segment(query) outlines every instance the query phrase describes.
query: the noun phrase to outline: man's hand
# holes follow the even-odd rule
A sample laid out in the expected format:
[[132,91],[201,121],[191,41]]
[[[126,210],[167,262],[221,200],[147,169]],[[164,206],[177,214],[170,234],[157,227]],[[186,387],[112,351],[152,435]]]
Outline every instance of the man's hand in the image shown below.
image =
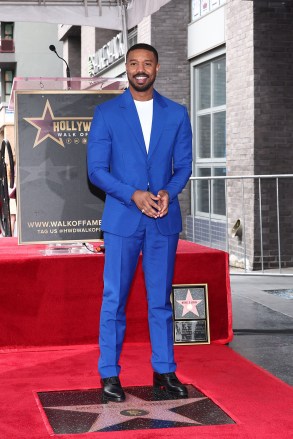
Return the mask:
[[161,208],[160,204],[159,204],[161,196],[156,196],[148,191],[137,190],[132,194],[132,199],[135,203],[138,208],[139,209],[146,215],[153,218],[157,218],[160,216]]
[[157,195],[157,196],[159,199],[158,204],[160,208],[159,215],[159,217],[163,217],[164,216],[168,213],[169,199],[169,195],[167,191],[165,190],[160,190]]

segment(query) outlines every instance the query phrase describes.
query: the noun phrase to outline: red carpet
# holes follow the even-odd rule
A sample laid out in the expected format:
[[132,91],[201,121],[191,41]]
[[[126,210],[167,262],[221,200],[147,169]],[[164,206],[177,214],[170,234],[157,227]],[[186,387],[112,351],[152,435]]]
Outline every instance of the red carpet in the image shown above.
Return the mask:
[[[5,238],[0,245],[0,270],[1,274],[0,303],[0,346],[7,348],[0,350],[0,439],[46,439],[51,438],[37,404],[36,393],[41,392],[99,388],[97,368],[98,349],[94,344],[97,339],[98,317],[101,299],[103,260],[103,255],[82,255],[43,257],[36,246],[18,247],[14,239]],[[64,439],[116,438],[137,439],[175,438],[220,439],[289,439],[292,428],[292,415],[291,411],[293,391],[290,387],[247,361],[222,344],[232,340],[232,325],[228,257],[226,253],[187,243],[181,242],[177,254],[174,283],[208,283],[212,344],[199,346],[175,346],[179,377],[187,384],[192,384],[217,404],[234,420],[236,424],[98,433],[52,435]],[[128,308],[128,334],[123,352],[121,362],[123,368],[121,379],[124,386],[150,386],[152,382],[146,313],[145,295],[142,272],[140,263],[133,286]]]
[[[199,439],[205,438],[236,439],[279,439],[292,437],[292,408],[293,392],[291,387],[285,384],[241,357],[226,346],[212,345],[200,346],[176,346],[175,351],[178,364],[178,376],[186,383],[193,384],[220,406],[237,423],[232,425],[188,427],[168,429],[118,432],[112,433],[91,433],[76,435],[60,435],[52,437],[65,439],[116,438],[142,439],[187,437]],[[0,351],[0,375],[1,379],[0,408],[0,439],[46,439],[50,437],[37,405],[34,393],[40,391],[97,388],[99,384],[96,368],[98,349],[93,346],[73,346],[58,348],[14,351],[4,350]],[[132,344],[125,345],[121,361],[123,369],[121,379],[124,386],[150,385],[152,380],[152,372],[149,362],[150,351],[149,344]]]

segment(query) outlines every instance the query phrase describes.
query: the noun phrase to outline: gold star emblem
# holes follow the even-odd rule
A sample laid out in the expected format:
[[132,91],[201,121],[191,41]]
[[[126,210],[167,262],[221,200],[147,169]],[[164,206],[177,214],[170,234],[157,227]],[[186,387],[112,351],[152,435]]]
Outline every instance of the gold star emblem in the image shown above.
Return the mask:
[[[37,135],[33,147],[34,148],[47,139],[51,139],[59,145],[65,148],[63,137],[68,135],[74,137],[80,133],[87,134],[90,128],[91,121],[92,117],[56,117],[53,112],[49,100],[47,99],[42,116],[40,117],[33,117],[25,118],[23,119],[37,129]],[[69,144],[74,141],[75,144],[78,144],[82,141],[77,136],[73,141],[71,137],[65,137],[65,142]],[[86,139],[82,139],[83,144],[87,143]]]

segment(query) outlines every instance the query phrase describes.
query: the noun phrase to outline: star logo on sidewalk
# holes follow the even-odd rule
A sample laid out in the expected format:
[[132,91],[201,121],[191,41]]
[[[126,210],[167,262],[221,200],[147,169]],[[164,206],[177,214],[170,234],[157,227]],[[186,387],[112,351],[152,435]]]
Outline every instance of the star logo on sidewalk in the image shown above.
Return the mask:
[[[96,419],[87,432],[95,432],[102,431],[110,427],[116,426],[125,422],[132,418],[132,420],[137,420],[142,417],[153,420],[177,422],[182,422],[188,425],[200,425],[200,423],[193,420],[187,416],[181,415],[172,411],[175,408],[205,399],[205,397],[197,398],[184,399],[161,401],[145,401],[142,399],[133,395],[126,393],[126,401],[120,404],[115,402],[109,402],[106,404],[80,405],[74,406],[62,406],[54,407],[54,410],[68,411],[72,412],[89,413],[96,415]],[[48,407],[44,407],[44,409],[49,409]]]
[[48,420],[50,434],[75,434],[99,432],[108,432],[128,430],[144,430],[165,428],[194,427],[205,425],[231,424],[235,422],[205,395],[197,389],[191,385],[187,385],[189,398],[173,397],[165,391],[155,390],[152,386],[132,387],[125,388],[126,399],[123,403],[112,402],[104,403],[101,389],[76,390],[45,392],[38,393],[42,408]]

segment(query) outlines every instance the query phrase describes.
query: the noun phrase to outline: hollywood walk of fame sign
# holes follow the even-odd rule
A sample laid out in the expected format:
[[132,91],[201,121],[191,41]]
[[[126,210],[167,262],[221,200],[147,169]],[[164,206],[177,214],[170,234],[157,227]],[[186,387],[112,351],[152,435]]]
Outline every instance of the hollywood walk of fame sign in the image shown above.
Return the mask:
[[208,425],[234,424],[233,420],[218,406],[210,399],[192,385],[187,385],[188,391],[188,398],[175,397],[164,391],[156,390],[151,386],[134,386],[125,388],[126,400],[122,403],[112,402],[104,403],[102,395],[102,389],[97,389],[39,392],[36,396],[38,405],[43,416],[50,435],[75,434],[101,432],[110,432],[128,430],[145,430],[166,428],[193,427]]
[[19,244],[69,242],[71,243],[97,241],[102,233],[100,228],[105,196],[103,192],[94,187],[88,180],[86,158],[88,136],[95,106],[118,95],[116,91],[75,91],[46,91],[17,91],[15,100],[16,104],[16,141],[18,224]]
[[174,326],[174,344],[206,344],[210,343],[209,317],[208,308],[208,292],[206,284],[198,285],[193,284],[191,285],[173,285],[171,297],[173,306]]

